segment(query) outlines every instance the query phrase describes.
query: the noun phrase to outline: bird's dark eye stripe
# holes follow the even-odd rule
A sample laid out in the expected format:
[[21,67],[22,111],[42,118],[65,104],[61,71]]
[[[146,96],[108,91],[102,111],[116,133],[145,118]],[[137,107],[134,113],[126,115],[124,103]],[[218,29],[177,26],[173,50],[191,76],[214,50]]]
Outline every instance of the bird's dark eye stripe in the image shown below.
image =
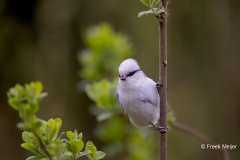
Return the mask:
[[140,71],[140,69],[138,70],[136,70],[132,72],[130,72],[126,75],[129,77],[129,76],[133,76],[136,72]]

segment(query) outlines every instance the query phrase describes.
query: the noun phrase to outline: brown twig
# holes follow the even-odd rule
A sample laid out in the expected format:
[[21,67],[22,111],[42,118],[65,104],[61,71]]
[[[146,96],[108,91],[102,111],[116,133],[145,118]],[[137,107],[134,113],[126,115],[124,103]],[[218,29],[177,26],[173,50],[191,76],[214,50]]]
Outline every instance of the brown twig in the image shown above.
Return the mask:
[[[203,142],[207,144],[216,145],[218,145],[218,143],[213,140],[205,135],[189,127],[177,122],[174,122],[172,125],[172,127],[179,130],[189,134]],[[224,160],[230,160],[230,157],[228,151],[226,149],[222,149],[222,148],[220,149],[216,149],[217,152],[219,156],[219,159]]]
[[44,151],[44,152],[47,156],[47,158],[48,156],[50,160],[52,160],[52,158],[50,154],[46,148],[46,147],[42,142],[41,138],[39,136],[36,132],[33,132],[33,133],[37,138],[39,142],[40,146]]
[[[166,128],[167,120],[167,73],[167,10],[168,0],[162,0],[162,3],[159,3],[160,8],[162,7],[164,8],[164,12],[161,12],[159,16],[155,16],[158,20],[160,28],[159,35],[159,60],[160,64],[159,62],[160,77],[159,80],[161,84],[159,89],[160,97],[160,126]],[[167,160],[167,132],[165,133],[161,133],[160,136],[160,160]]]

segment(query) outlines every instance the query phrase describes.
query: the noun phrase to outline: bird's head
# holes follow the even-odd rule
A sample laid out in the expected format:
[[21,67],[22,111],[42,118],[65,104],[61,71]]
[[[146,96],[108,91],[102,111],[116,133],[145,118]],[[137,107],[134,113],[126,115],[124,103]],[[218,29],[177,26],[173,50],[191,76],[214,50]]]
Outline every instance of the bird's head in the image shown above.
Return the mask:
[[121,81],[125,81],[129,79],[134,79],[138,77],[140,72],[141,72],[141,70],[136,60],[130,58],[125,60],[120,64],[119,69],[119,78]]

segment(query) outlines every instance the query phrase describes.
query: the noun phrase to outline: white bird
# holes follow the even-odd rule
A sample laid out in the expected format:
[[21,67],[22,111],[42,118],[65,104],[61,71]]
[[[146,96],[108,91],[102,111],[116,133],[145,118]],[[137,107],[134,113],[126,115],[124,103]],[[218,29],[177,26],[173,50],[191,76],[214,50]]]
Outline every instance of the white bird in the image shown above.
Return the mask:
[[154,126],[158,131],[162,133],[166,132],[165,128],[160,126],[156,126],[160,117],[160,110],[159,106],[160,100],[156,83],[152,79],[148,78],[140,68],[136,60],[130,58],[125,60],[120,64],[118,72],[119,72],[119,76],[118,85],[116,91],[116,95],[117,99],[125,114],[129,116],[130,122],[135,126],[139,128]]

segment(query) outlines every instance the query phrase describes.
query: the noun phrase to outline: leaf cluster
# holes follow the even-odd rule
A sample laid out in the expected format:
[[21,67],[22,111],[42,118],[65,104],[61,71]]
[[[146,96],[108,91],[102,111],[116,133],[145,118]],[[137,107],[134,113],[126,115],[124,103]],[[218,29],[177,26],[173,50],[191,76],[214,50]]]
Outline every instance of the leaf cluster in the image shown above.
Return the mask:
[[97,26],[93,26],[88,29],[84,37],[85,45],[86,43],[87,47],[79,52],[78,60],[83,67],[79,73],[80,77],[89,80],[100,80],[103,75],[108,78],[115,76],[117,76],[116,68],[117,68],[119,60],[127,58],[128,56],[132,54],[132,50],[130,41],[129,41],[128,37],[123,34],[119,33],[115,33],[111,26],[106,23],[102,23]]
[[23,121],[16,126],[24,131],[22,134],[22,138],[25,143],[21,143],[21,147],[35,154],[35,156],[28,157],[27,160],[75,160],[83,156],[87,156],[89,160],[97,160],[101,159],[105,156],[105,152],[97,151],[97,149],[91,141],[88,141],[85,147],[85,151],[82,151],[84,146],[84,142],[82,140],[82,133],[78,134],[76,130],[74,132],[68,131],[66,133],[67,139],[62,139],[62,137],[65,133],[63,132],[59,134],[62,124],[62,120],[59,118],[54,119],[50,119],[47,121],[42,120],[36,117],[36,114],[40,107],[40,102],[48,93],[42,92],[43,86],[41,82],[32,82],[23,86],[18,84],[13,88],[10,89],[8,93],[8,102],[12,108],[18,111],[20,117]]
[[147,10],[149,11],[145,11],[139,12],[138,17],[140,17],[144,15],[153,14],[156,16],[157,16],[161,13],[164,12],[164,8],[160,7],[161,8],[157,7],[156,8],[157,4],[161,1],[159,0],[141,0],[139,1],[151,9]]

